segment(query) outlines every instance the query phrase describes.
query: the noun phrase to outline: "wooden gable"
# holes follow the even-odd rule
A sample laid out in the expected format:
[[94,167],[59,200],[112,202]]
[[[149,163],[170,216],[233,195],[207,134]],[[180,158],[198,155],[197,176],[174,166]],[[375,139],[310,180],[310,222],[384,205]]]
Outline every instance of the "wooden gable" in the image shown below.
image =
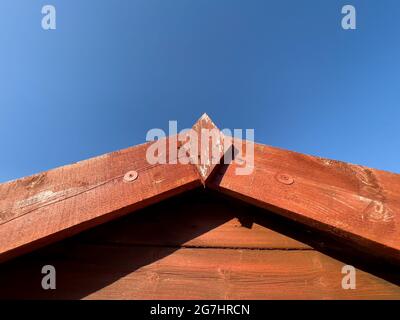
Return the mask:
[[[151,143],[147,143],[0,185],[0,283],[1,298],[151,298],[264,299],[287,298],[291,299],[324,298],[399,298],[399,279],[396,273],[400,263],[400,175],[356,165],[301,154],[255,143],[254,171],[248,175],[235,175],[237,168],[246,164],[242,159],[228,164],[206,165],[180,164],[149,164],[144,156]],[[58,290],[44,292],[40,285],[40,267],[49,264],[57,266]],[[342,267],[348,263],[357,267],[357,290],[345,290],[341,287]],[[205,114],[193,127],[198,132],[205,128],[218,129]],[[237,141],[218,133],[218,144],[231,141],[233,155]],[[174,137],[167,137],[168,145]],[[175,144],[178,151],[183,145]]]
[[[333,239],[311,229],[255,207],[202,189],[198,189],[141,210],[134,214],[100,226],[69,239],[0,265],[0,298],[11,299],[400,299],[400,278],[395,266],[389,267],[378,260],[367,259],[351,250],[346,250]],[[43,290],[41,286],[41,267],[50,264],[57,269],[57,290]],[[357,290],[342,290],[342,267],[348,263],[357,267]]]

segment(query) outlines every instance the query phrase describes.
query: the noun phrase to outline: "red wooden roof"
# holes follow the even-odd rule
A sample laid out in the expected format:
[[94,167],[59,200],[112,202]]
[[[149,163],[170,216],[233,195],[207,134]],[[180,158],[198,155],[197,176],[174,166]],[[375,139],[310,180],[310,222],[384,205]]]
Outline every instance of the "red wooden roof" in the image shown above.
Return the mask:
[[[356,165],[310,156],[255,143],[253,172],[249,175],[236,175],[235,169],[246,164],[234,162],[227,165],[161,164],[149,165],[146,159],[146,150],[153,142],[143,144],[6,183],[0,185],[0,261],[6,260],[67,237],[167,198],[197,187],[210,188],[266,209],[344,240],[346,245],[353,246],[396,262],[400,262],[400,175]],[[216,128],[208,116],[204,114],[193,128],[199,133],[202,128]],[[228,138],[221,134],[219,143]]]

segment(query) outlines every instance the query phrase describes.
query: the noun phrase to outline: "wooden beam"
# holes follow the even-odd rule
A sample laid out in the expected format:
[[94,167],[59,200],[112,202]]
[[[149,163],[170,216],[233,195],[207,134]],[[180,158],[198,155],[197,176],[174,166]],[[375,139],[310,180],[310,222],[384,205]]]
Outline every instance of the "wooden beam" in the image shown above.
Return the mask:
[[[203,299],[400,299],[400,276],[396,267],[372,263],[371,259],[366,259],[365,263],[354,258],[352,253],[349,261],[341,248],[337,254],[328,256],[296,240],[328,243],[326,237],[316,237],[314,232],[309,232],[308,228],[303,229],[275,214],[263,214],[264,210],[200,189],[167,200],[113,222],[105,224],[67,240],[37,251],[30,255],[0,265],[0,299]],[[43,276],[40,272],[43,265],[53,265],[57,271],[57,290],[43,290],[40,284]],[[356,268],[356,290],[343,290],[341,285],[343,280],[342,267],[349,264]],[[244,226],[237,219],[255,222],[249,227]],[[289,233],[289,237],[275,230]]]
[[72,235],[89,228],[195,187],[201,185],[201,180],[194,166],[178,164],[163,164],[149,165],[146,159],[146,153],[149,143],[115,152],[91,159],[6,183],[0,185],[0,262]]
[[[332,234],[344,240],[349,244],[383,256],[395,261],[400,261],[400,175],[336,161],[329,160],[256,144],[254,170],[250,175],[237,175],[235,162],[227,166],[217,166],[213,163],[191,165],[175,164],[149,165],[146,159],[146,151],[150,143],[130,148],[0,185],[0,262],[71,235],[202,184],[275,212],[319,230]],[[204,129],[218,129],[206,114],[193,127],[198,134]],[[174,136],[173,143],[166,143],[179,149]],[[226,137],[216,141],[221,147]],[[243,163],[239,166],[248,166]]]
[[259,144],[255,144],[255,151],[254,172],[249,175],[235,175],[235,168],[239,165],[235,162],[222,168],[217,176],[208,182],[207,186],[277,213],[296,221],[331,234],[344,240],[348,244],[397,262],[400,262],[400,175],[356,165],[311,156],[288,151]]

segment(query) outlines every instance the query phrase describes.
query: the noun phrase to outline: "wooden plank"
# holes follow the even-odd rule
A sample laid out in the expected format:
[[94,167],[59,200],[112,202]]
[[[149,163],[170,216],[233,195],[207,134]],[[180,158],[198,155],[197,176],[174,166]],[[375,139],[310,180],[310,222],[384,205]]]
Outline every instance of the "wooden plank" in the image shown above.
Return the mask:
[[[32,176],[2,184],[0,186],[0,262],[74,234],[94,226],[195,187],[201,185],[201,181],[197,172],[193,166],[177,164],[149,165],[145,156],[149,143],[137,146],[59,168]],[[125,175],[134,170],[139,176],[131,182],[125,179]]]
[[[73,249],[61,251],[56,254],[39,256],[29,259],[24,258],[20,261],[13,261],[0,267],[0,298],[71,299],[400,299],[400,287],[362,271],[356,269],[356,290],[344,290],[341,285],[344,274],[340,273],[344,264],[320,253],[313,251],[255,250],[239,249],[174,249],[170,248],[88,245],[79,244]],[[41,267],[46,264],[54,265],[57,271],[57,290],[41,290]]]
[[348,245],[358,247],[371,253],[379,255],[397,263],[400,259],[400,175],[356,165],[305,155],[259,144],[255,144],[255,153],[254,172],[250,175],[239,176],[235,174],[236,162],[222,168],[219,173],[207,186],[272,211],[316,229],[329,233],[346,241]]
[[[400,204],[400,175],[339,162],[300,154],[256,144],[254,173],[248,176],[235,175],[236,162],[224,168],[219,166],[220,174],[209,180],[211,171],[215,172],[216,166],[207,166],[205,174],[200,176],[193,165],[147,165],[145,154],[148,144],[138,146],[0,185],[0,262],[4,260],[66,237],[101,223],[200,185],[201,181],[206,182],[207,186],[281,214],[288,218],[345,240],[350,244],[398,262],[400,258],[399,210]],[[229,234],[237,224],[221,228],[218,236],[198,230],[199,238],[180,241],[192,233],[183,231],[188,226],[180,223],[182,236],[178,245],[196,246],[253,247],[279,246],[280,236],[273,235],[273,241],[262,239],[263,230],[258,238],[249,238],[247,242],[241,242]],[[205,114],[193,127],[199,132],[203,128],[217,128]],[[131,182],[124,182],[124,175],[131,170],[139,172],[139,178]],[[290,242],[283,245],[297,247],[300,243]],[[243,238],[248,236],[244,228]],[[215,219],[214,228],[219,227]]]
[[111,223],[100,226],[81,235],[78,241],[88,243],[104,243],[124,245],[138,245],[209,248],[231,248],[310,249],[310,246],[278,232],[283,229],[289,229],[292,233],[296,232],[295,228],[284,223],[273,214],[233,199],[228,199],[206,191],[202,188],[141,210],[134,215],[129,215]]

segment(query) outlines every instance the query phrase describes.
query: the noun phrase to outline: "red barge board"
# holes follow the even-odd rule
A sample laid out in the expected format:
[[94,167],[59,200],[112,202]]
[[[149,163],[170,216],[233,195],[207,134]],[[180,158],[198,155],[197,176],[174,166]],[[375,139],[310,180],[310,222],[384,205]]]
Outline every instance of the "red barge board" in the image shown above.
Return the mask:
[[[64,242],[60,242],[64,249],[60,249],[69,259],[62,262],[77,273],[80,267],[87,280],[95,276],[83,266],[91,258],[99,264],[97,275],[105,272],[100,266],[115,267],[116,274],[94,291],[88,290],[76,294],[70,287],[68,298],[125,298],[204,298],[208,299],[241,298],[370,298],[377,295],[386,298],[400,298],[399,281],[389,265],[399,266],[400,259],[400,175],[356,165],[302,154],[255,143],[254,171],[248,175],[236,175],[235,169],[247,163],[213,164],[205,166],[190,164],[149,164],[146,160],[146,151],[151,142],[140,145],[24,178],[0,184],[0,261],[3,274],[15,274],[24,268],[32,267],[48,249],[48,245],[73,236],[72,241],[81,241],[80,248],[66,253]],[[378,258],[382,261],[381,272],[373,275],[361,270],[359,280],[365,291],[350,293],[340,288],[342,257],[325,255],[323,247],[331,245],[337,252],[350,253],[360,251],[363,262]],[[136,252],[147,258],[131,270],[123,267],[124,255],[131,256]],[[193,127],[198,133],[203,128],[219,130],[206,114]],[[187,201],[185,197],[191,189],[207,195],[204,207],[197,198]],[[297,238],[297,233],[312,234],[317,239],[306,241]],[[127,292],[131,280],[142,285],[140,290]],[[109,261],[97,261],[102,250],[113,257]],[[67,287],[73,272],[65,268],[63,278]],[[246,293],[240,282],[257,285]],[[304,290],[300,293],[290,283],[294,281]],[[32,258],[26,254],[35,250],[40,257]],[[186,283],[197,286],[197,291],[190,291]],[[224,143],[225,136],[220,134],[219,144]],[[112,224],[106,222],[128,215]],[[113,254],[108,251],[110,244],[115,249]],[[156,280],[148,278],[149,274],[155,274]],[[267,292],[272,283],[274,290]],[[259,219],[269,221],[260,224]],[[177,142],[176,149],[183,147]],[[82,235],[75,235],[89,229]],[[114,286],[114,290],[105,289]]]

